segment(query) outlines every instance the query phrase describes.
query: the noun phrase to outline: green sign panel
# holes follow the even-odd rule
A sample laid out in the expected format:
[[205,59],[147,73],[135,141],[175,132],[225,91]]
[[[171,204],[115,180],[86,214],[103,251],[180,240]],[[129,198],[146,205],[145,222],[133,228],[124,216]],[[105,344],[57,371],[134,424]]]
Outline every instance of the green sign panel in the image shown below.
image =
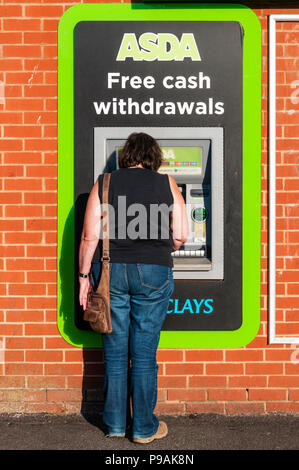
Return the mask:
[[[185,252],[197,270],[197,259],[204,259],[197,277],[193,278],[190,274],[175,278],[175,289],[159,344],[159,348],[237,348],[248,344],[257,334],[260,323],[260,192],[261,116],[261,27],[258,19],[250,8],[240,5],[225,5],[186,3],[154,3],[150,4],[80,4],[69,8],[61,18],[58,34],[58,301],[57,320],[60,333],[67,342],[75,346],[89,348],[101,347],[101,335],[79,325],[75,320],[77,297],[76,273],[77,255],[76,238],[80,221],[75,214],[83,195],[88,194],[97,176],[94,168],[100,168],[96,159],[104,147],[95,148],[107,129],[114,131],[111,136],[107,134],[107,148],[116,142],[113,152],[117,155],[123,143],[124,129],[147,128],[156,131],[162,143],[163,163],[159,171],[189,182],[184,195],[191,203],[190,222],[194,227],[194,243]],[[215,226],[223,230],[223,245],[217,243],[218,234]],[[217,256],[216,277],[212,277],[215,252]],[[212,244],[195,248],[209,239]],[[176,256],[177,264],[183,266],[182,258]],[[197,183],[192,186],[193,177],[198,178]]]

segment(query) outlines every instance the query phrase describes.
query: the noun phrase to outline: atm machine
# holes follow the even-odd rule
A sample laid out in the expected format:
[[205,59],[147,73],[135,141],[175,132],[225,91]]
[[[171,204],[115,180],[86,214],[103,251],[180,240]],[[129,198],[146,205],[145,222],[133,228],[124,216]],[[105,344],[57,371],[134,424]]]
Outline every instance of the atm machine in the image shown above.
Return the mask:
[[223,249],[224,242],[223,217],[224,208],[223,193],[223,129],[219,127],[195,128],[134,128],[123,127],[119,128],[94,128],[94,182],[100,173],[112,171],[118,167],[118,156],[128,136],[133,132],[145,132],[151,135],[158,141],[163,153],[163,162],[158,172],[165,174],[169,174],[174,177],[186,202],[189,230],[188,240],[176,251],[172,253],[173,259],[173,273],[175,279],[209,279],[222,280],[224,276]]

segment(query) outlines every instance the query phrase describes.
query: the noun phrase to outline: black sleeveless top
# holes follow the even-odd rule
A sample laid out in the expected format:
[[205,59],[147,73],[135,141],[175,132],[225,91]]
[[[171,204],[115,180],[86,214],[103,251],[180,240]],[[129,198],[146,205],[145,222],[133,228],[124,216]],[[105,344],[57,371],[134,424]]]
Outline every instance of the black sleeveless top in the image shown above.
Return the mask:
[[[109,226],[110,240],[109,245],[111,262],[124,263],[140,263],[173,266],[171,254],[172,250],[171,221],[171,213],[173,198],[169,183],[168,176],[147,169],[137,168],[121,168],[111,172],[108,200],[110,206],[109,215]],[[92,262],[99,262],[102,251],[102,244],[101,239]],[[98,177],[100,202],[102,199],[103,173]]]

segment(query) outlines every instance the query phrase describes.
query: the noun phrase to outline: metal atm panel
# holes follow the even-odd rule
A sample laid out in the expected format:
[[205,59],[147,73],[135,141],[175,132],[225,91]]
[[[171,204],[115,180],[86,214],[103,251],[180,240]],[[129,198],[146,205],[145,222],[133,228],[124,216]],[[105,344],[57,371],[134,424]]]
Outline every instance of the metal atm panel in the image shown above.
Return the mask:
[[172,253],[174,265],[173,269],[174,279],[213,279],[222,280],[224,275],[223,258],[223,157],[223,128],[129,128],[123,127],[121,128],[94,128],[94,182],[100,173],[112,171],[118,167],[118,153],[128,136],[133,132],[145,132],[153,136],[158,141],[163,153],[163,163],[158,172],[171,174],[175,179],[186,202],[189,228],[189,238],[180,249]]

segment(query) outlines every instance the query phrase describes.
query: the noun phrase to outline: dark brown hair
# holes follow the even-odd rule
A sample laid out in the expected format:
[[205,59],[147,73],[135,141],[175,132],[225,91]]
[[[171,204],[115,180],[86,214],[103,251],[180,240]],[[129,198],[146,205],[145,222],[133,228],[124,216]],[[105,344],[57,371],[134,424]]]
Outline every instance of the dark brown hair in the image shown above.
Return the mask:
[[119,156],[119,168],[125,168],[141,164],[145,168],[157,171],[162,163],[162,153],[159,145],[155,139],[149,135],[141,132],[142,133],[132,133],[128,138]]

